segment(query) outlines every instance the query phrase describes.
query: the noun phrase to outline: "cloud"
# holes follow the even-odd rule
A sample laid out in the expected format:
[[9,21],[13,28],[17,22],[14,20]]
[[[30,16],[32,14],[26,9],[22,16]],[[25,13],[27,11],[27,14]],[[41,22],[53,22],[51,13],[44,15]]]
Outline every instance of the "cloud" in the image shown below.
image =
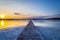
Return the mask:
[[[49,7],[49,4],[48,7],[46,2],[46,4],[42,2],[43,3],[37,2],[33,1],[35,2],[32,1],[28,2],[27,0],[23,1],[25,0],[21,1],[23,0],[0,0],[0,10],[4,10],[8,12],[15,13],[15,12],[20,13],[28,14],[37,15],[41,15],[39,16],[44,15],[50,15],[54,13],[55,12],[57,11],[53,11],[55,10],[54,9]],[[51,2],[51,4],[52,4],[52,3]],[[50,4],[50,6],[51,6],[51,5]],[[52,10],[52,9],[53,9],[53,10]]]

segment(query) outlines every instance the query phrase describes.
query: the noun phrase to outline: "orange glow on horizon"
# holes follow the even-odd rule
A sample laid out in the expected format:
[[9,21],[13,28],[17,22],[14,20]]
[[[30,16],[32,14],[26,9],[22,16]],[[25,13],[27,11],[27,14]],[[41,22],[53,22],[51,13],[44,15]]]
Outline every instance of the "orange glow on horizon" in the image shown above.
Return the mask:
[[5,11],[1,11],[0,9],[0,19],[20,19],[23,18],[21,19],[26,18],[32,17],[30,16],[32,15],[20,13],[20,15],[16,15],[13,13]]

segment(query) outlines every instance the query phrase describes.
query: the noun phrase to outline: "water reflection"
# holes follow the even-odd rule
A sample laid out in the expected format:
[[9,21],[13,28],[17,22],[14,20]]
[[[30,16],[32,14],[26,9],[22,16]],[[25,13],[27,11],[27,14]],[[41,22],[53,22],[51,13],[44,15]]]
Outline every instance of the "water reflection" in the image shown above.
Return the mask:
[[60,21],[56,20],[57,21],[49,20],[34,20],[34,24],[37,26],[44,27],[60,27]]
[[27,25],[28,21],[29,20],[0,20],[0,29],[3,28],[14,27]]
[[6,26],[6,24],[4,20],[0,20],[0,28],[6,28],[3,26]]
[[4,26],[4,21],[3,20],[0,22],[0,26]]
[[[12,27],[25,26],[27,25],[29,20],[0,20],[0,29],[5,28]],[[33,20],[33,22],[35,26],[46,27],[60,27],[60,20],[58,23],[57,21],[55,22],[56,21],[52,22],[54,21],[42,20]]]

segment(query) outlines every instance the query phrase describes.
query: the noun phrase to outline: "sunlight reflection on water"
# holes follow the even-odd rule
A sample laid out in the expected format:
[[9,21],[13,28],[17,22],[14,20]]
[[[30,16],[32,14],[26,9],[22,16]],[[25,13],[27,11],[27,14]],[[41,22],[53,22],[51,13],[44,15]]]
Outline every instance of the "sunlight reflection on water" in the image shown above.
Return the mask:
[[[26,26],[28,24],[29,20],[0,20],[0,29],[5,28],[13,27],[22,26]],[[35,20],[37,21],[33,20],[33,22],[35,26],[46,27],[56,27],[60,26],[60,21],[58,22],[54,22],[46,20]]]
[[1,24],[1,26],[4,26],[4,21],[2,19]]
[[3,28],[14,27],[18,26],[22,26],[27,25],[28,21],[29,20],[0,20],[0,29]]

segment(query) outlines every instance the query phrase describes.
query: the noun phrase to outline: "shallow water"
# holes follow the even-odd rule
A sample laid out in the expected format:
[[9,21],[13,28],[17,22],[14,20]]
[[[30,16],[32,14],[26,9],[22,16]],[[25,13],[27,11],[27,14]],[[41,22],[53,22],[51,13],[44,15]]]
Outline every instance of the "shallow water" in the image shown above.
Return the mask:
[[0,29],[7,28],[9,28],[19,26],[23,26],[27,25],[28,21],[29,20],[0,20]]
[[[28,24],[29,20],[0,20],[0,40],[16,40],[16,39],[22,31],[24,28],[23,26],[26,26]],[[45,40],[60,40],[60,21],[56,20],[55,21],[51,20],[33,20],[34,25],[38,27],[39,29],[40,34],[42,35]],[[4,29],[3,30],[3,28],[4,28]]]
[[[0,20],[0,29],[12,27],[21,26],[26,26],[28,24],[29,20]],[[60,21],[58,20],[53,21],[55,20],[33,20],[33,22],[35,26],[48,27],[60,27]]]
[[58,20],[35,20],[33,21],[36,26],[47,27],[55,27],[60,28],[60,21]]

